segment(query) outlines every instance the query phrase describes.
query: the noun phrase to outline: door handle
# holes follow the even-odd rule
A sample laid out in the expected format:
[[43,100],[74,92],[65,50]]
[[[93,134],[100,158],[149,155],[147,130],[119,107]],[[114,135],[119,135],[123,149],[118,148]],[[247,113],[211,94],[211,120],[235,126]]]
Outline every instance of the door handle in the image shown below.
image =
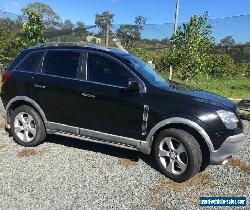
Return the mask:
[[90,94],[82,92],[84,93],[80,94],[84,97],[91,98],[95,98],[95,95]]
[[34,87],[44,89],[46,88],[46,86],[37,84],[34,84]]

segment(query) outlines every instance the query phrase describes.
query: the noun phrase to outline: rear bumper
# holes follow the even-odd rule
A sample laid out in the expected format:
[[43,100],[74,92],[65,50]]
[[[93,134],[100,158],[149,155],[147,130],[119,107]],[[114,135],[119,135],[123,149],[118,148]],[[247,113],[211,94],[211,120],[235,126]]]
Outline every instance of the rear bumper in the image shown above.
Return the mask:
[[240,151],[240,150],[242,146],[243,140],[245,137],[246,136],[242,133],[240,134],[228,137],[218,150],[214,151],[210,154],[210,164],[214,165],[218,165],[226,163],[231,157],[233,155]]

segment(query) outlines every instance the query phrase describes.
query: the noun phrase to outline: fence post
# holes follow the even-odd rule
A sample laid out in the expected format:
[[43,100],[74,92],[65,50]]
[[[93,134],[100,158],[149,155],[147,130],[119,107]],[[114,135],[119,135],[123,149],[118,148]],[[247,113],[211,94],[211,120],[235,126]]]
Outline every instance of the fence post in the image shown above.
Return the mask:
[[169,80],[172,80],[173,70],[172,65],[170,65],[170,71],[169,76]]

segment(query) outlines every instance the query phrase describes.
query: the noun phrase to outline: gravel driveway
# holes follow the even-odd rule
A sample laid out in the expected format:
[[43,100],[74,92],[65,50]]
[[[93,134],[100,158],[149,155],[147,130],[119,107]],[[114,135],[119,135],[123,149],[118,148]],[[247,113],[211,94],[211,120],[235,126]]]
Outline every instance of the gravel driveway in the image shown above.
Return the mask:
[[200,173],[188,182],[177,184],[161,175],[155,168],[149,157],[137,152],[110,147],[61,137],[51,136],[47,137],[47,142],[35,148],[24,148],[14,143],[12,139],[4,129],[3,121],[0,120],[0,209],[73,209],[166,209],[176,209],[180,210],[187,209],[195,209],[199,208],[198,203],[200,196],[246,196],[250,197],[250,122],[245,121],[245,130],[247,135],[241,152],[228,164],[224,166],[209,166],[204,172]]

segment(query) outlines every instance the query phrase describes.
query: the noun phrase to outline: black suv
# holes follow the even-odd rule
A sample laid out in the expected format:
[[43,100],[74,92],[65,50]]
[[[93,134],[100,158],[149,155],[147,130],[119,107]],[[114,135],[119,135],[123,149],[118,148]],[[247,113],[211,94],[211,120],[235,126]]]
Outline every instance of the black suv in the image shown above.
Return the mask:
[[6,126],[10,128],[15,141],[19,144],[26,147],[33,147],[43,142],[47,134],[53,134],[141,151],[143,153],[152,155],[164,175],[178,182],[183,182],[210,164],[225,164],[231,156],[240,150],[244,136],[242,123],[236,105],[231,101],[213,94],[189,88],[172,81],[168,81],[162,77],[148,65],[136,57],[120,50],[95,45],[81,44],[52,43],[44,45],[37,45],[22,52],[8,67],[3,74],[2,79],[3,84],[1,96],[6,112]]

